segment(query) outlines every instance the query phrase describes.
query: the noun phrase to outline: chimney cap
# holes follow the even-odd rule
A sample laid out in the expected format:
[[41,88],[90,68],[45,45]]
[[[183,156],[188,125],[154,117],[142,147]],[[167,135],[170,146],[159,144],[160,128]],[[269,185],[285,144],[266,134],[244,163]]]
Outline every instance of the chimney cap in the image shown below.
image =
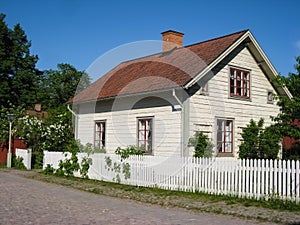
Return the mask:
[[163,35],[167,33],[172,33],[182,36],[185,34],[174,30],[168,30],[160,33]]

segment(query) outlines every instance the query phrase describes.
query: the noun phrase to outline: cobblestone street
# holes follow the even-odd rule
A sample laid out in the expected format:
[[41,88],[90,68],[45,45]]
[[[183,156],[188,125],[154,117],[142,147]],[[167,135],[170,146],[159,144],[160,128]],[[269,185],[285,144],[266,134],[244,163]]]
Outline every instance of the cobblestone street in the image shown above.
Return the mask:
[[[114,198],[85,192],[53,184],[45,183],[38,181],[21,177],[13,173],[5,171],[0,171],[0,200],[1,198],[0,213],[1,218],[0,224],[206,224],[221,225],[244,224],[264,224],[258,222],[245,220],[229,216],[199,213],[188,212],[184,210],[163,208],[159,206],[145,204],[129,200]],[[268,225],[273,223],[264,223]]]

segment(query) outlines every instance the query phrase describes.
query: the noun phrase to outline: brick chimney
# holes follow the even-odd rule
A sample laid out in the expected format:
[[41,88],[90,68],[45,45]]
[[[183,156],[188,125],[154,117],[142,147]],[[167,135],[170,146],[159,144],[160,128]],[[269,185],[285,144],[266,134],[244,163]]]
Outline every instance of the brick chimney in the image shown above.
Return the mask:
[[171,50],[176,47],[182,47],[183,42],[183,38],[184,34],[176,31],[171,30],[167,30],[169,31],[162,32],[162,39],[163,43],[162,46],[162,50],[163,52]]

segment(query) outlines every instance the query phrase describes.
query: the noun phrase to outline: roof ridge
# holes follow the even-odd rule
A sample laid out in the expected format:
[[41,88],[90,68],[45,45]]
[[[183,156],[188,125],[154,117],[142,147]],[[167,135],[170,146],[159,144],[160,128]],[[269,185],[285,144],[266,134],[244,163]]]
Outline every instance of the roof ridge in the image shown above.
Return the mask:
[[243,30],[229,34],[222,36],[214,38],[200,42],[199,42],[192,44],[184,46],[182,47],[188,48],[186,47],[190,47],[196,45],[197,45],[208,42],[224,38],[235,35],[239,33],[245,33],[249,31],[250,31],[250,29],[246,29],[244,30]]
[[[230,36],[235,35],[239,33],[247,33],[245,32],[250,31],[250,29],[247,29],[243,30],[229,34],[222,36],[210,39],[203,41],[188,45],[180,47],[175,47],[172,49],[165,52],[170,52],[176,50],[184,48],[187,48],[196,45],[220,39],[225,38]],[[123,61],[118,64],[118,65],[134,61],[143,59],[157,55],[163,54],[164,52],[162,51],[160,52],[159,52],[143,56],[136,58]]]

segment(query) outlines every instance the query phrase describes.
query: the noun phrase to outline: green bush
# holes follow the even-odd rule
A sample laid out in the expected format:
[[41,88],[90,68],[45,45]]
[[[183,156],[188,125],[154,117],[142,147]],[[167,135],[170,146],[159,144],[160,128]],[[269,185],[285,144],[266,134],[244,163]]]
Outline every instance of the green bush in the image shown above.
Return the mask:
[[18,156],[19,157],[15,157],[15,155],[13,155],[12,160],[12,166],[17,169],[20,169],[25,170],[26,168],[23,162],[23,158]]
[[106,150],[105,149],[101,149],[94,146],[90,143],[87,143],[85,146],[83,145],[78,141],[78,144],[79,152],[83,152],[88,154],[88,155],[96,153],[106,153]]
[[46,168],[43,170],[43,173],[47,175],[49,174],[53,174],[55,170],[54,169],[50,164],[47,164]]
[[212,143],[205,134],[201,131],[196,131],[193,137],[189,139],[189,145],[194,146],[195,151],[194,153],[194,157],[212,157],[213,148],[214,146]]
[[123,149],[120,147],[119,147],[115,150],[115,154],[120,155],[122,160],[127,158],[131,155],[144,155],[145,153],[144,149],[138,147],[133,145],[128,146],[127,148]]
[[244,127],[241,135],[243,139],[242,143],[239,147],[239,157],[243,159],[243,158],[252,159],[277,159],[280,148],[280,140],[281,136],[276,127],[275,126],[271,126],[264,128],[264,120],[262,117],[257,123],[251,118],[250,122],[245,129]]

